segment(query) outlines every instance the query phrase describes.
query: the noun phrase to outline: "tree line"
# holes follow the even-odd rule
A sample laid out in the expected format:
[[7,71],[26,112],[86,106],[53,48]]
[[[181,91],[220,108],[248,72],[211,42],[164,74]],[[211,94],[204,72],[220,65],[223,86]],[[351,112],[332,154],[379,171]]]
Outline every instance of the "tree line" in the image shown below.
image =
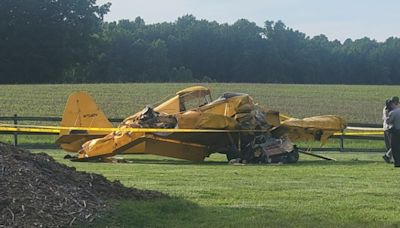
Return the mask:
[[367,37],[355,40],[348,39],[342,42],[336,40],[331,41],[324,35],[310,37],[303,33],[288,27],[281,21],[268,21],[261,27],[245,19],[241,19],[232,24],[197,19],[192,15],[181,16],[174,22],[147,24],[140,16],[133,20],[121,20],[117,22],[104,22],[103,17],[110,9],[110,4],[97,5],[95,0],[1,0],[0,5],[0,83],[72,83],[123,82],[190,82],[197,81],[274,83],[357,84],[400,84],[400,39],[392,36],[383,42],[378,42]]

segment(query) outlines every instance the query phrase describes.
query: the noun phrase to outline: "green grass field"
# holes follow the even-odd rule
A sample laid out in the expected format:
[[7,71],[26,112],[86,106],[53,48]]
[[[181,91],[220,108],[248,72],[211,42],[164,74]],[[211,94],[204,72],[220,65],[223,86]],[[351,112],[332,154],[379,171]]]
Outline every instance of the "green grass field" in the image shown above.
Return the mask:
[[[223,155],[213,155],[204,163],[195,163],[151,156],[127,156],[123,157],[131,163],[75,163],[62,159],[64,153],[58,150],[44,150],[59,161],[68,165],[75,166],[78,170],[99,173],[112,180],[118,179],[125,185],[138,188],[156,190],[169,194],[172,198],[159,201],[119,201],[113,210],[95,223],[94,227],[260,227],[400,227],[400,218],[397,213],[400,209],[400,200],[398,193],[400,169],[395,169],[381,160],[380,154],[372,153],[330,153],[325,155],[336,158],[337,162],[325,161],[302,155],[298,164],[286,165],[247,165],[243,166],[227,165]],[[84,228],[87,224],[81,224]]]
[[[269,84],[212,84],[203,84],[211,89],[213,98],[220,96],[224,91],[249,93],[259,105],[296,117],[302,117],[326,114],[334,114],[342,116],[350,122],[373,123],[381,123],[382,109],[385,99],[400,93],[397,86],[359,86],[337,85],[291,85]],[[153,104],[181,89],[194,85],[190,84],[169,83],[165,84],[132,84],[112,84],[54,85],[0,85],[0,116],[9,116],[15,114],[22,116],[61,116],[68,96],[72,91],[89,91],[108,117],[125,117],[142,109],[148,104]]]
[[[400,171],[384,163],[379,153],[328,153],[324,154],[339,160],[335,162],[324,161],[301,155],[299,163],[290,165],[247,165],[243,166],[227,165],[224,156],[215,154],[204,163],[195,163],[152,156],[124,156],[131,163],[73,163],[61,158],[66,154],[60,150],[34,149],[33,152],[47,152],[61,162],[83,171],[100,173],[112,180],[119,179],[124,185],[145,189],[157,190],[168,194],[173,198],[156,201],[123,201],[115,202],[115,207],[100,220],[95,221],[94,227],[291,227],[400,227],[400,200],[398,193]],[[249,93],[259,104],[296,117],[303,117],[324,114],[334,114],[344,116],[349,122],[380,123],[382,106],[385,99],[398,93],[397,87],[389,86],[296,85],[246,84],[204,84],[212,89],[213,97],[217,97],[225,91]],[[69,93],[78,90],[89,91],[108,117],[124,117],[142,109],[145,105],[154,103],[192,84],[97,84],[95,85],[0,85],[0,116],[9,116],[15,113],[21,116],[60,116]],[[25,146],[32,147],[51,144],[55,137],[21,136],[20,140]],[[346,141],[347,147],[362,147],[383,148],[383,143],[379,141],[351,141]],[[0,141],[12,142],[12,137],[0,135]],[[332,140],[328,146],[338,146],[338,141]]]

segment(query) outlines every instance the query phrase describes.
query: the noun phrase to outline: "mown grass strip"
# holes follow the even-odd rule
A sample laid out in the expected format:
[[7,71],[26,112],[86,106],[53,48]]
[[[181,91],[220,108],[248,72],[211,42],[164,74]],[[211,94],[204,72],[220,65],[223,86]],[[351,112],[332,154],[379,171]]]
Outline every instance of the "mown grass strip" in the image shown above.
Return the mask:
[[125,185],[139,188],[156,190],[168,193],[173,198],[160,201],[118,201],[115,208],[94,225],[101,227],[111,226],[136,227],[240,227],[246,226],[259,227],[375,227],[396,226],[400,225],[400,218],[396,215],[400,208],[400,200],[397,196],[400,170],[384,163],[379,153],[330,153],[329,156],[337,158],[337,162],[324,161],[302,155],[298,163],[290,165],[253,165],[237,166],[227,165],[223,155],[213,155],[204,163],[196,163],[154,156],[123,156],[131,163],[74,163],[61,158],[65,153],[59,150],[44,150],[59,161],[75,167],[79,170],[100,173],[112,180],[119,180]]

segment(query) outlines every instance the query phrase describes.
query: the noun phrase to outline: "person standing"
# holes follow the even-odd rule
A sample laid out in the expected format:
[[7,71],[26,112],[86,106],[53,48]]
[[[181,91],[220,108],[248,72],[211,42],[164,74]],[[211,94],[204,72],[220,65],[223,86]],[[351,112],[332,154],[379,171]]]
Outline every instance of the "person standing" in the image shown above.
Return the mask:
[[398,97],[397,99],[397,106],[396,103],[396,99],[392,99],[392,103],[391,108],[392,106],[393,110],[389,112],[388,118],[387,120],[387,124],[391,125],[390,132],[390,141],[394,162],[394,167],[400,167],[400,109],[398,106]]
[[397,96],[395,96],[391,98],[391,100],[394,104],[394,105],[398,107],[399,105],[399,97]]
[[382,120],[383,120],[384,140],[386,148],[386,152],[382,157],[386,163],[391,163],[392,155],[391,145],[390,140],[390,131],[391,125],[390,125],[387,123],[389,112],[392,111],[392,107],[393,103],[392,99],[387,99],[385,103],[385,105],[383,109],[383,115]]

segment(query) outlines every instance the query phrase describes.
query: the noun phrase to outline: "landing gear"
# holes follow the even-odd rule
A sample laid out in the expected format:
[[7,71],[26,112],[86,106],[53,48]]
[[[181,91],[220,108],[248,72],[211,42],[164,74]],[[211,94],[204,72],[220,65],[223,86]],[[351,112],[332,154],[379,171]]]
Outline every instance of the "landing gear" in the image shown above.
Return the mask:
[[299,159],[299,152],[297,148],[298,147],[294,147],[294,150],[293,151],[286,154],[286,158],[284,159],[283,163],[290,163],[288,164],[296,163]]
[[275,156],[271,157],[271,163],[281,163],[279,162],[286,164],[291,164],[296,163],[299,159],[299,152],[297,147],[294,147],[293,151],[285,153],[285,154]]
[[252,138],[246,138],[241,140],[240,152],[237,146],[233,144],[225,146],[223,151],[225,152],[227,159],[230,163],[288,163],[286,164],[296,163],[299,159],[299,151],[297,147],[291,143],[289,139],[285,138],[281,138],[277,139],[272,137],[268,135],[260,135],[256,136],[252,136]]

